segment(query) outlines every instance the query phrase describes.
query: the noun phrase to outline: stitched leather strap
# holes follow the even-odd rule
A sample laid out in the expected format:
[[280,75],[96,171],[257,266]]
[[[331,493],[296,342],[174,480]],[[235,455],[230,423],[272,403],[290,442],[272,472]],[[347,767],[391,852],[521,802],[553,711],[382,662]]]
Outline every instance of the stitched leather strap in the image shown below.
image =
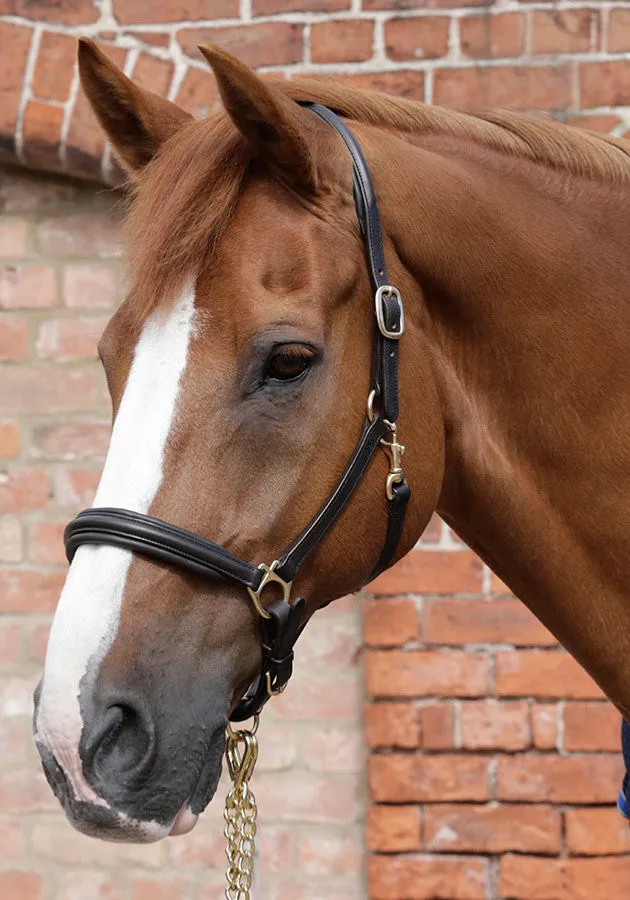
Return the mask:
[[389,566],[396,552],[401,537],[404,524],[407,506],[411,493],[409,485],[405,482],[392,485],[392,498],[387,504],[388,517],[386,537],[382,552],[378,562],[371,574],[368,583],[374,579]]
[[220,545],[186,530],[153,517],[130,511],[112,508],[95,508],[85,510],[69,523],[64,532],[66,554],[70,563],[79,546],[83,544],[107,544],[117,546],[193,572],[199,575],[229,579],[256,590],[260,585],[264,574],[261,569],[235,556]]
[[[368,166],[360,146],[348,126],[331,110],[317,103],[302,103],[329,125],[339,134],[350,154],[352,161],[355,205],[364,240],[374,293],[381,287],[389,284],[386,266],[380,217],[373,185]],[[397,420],[399,411],[398,394],[398,340],[386,337],[377,329],[375,346],[373,381],[384,417],[392,422]],[[382,297],[383,317],[387,329],[392,332],[401,332],[402,307],[396,295]]]

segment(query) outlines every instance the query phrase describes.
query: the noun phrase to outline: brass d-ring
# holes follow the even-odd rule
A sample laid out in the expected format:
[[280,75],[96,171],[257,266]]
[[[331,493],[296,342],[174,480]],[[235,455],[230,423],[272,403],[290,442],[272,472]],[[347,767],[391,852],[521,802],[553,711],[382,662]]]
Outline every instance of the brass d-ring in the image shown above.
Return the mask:
[[292,586],[292,581],[286,581],[276,574],[275,569],[280,561],[276,560],[269,566],[263,563],[257,567],[265,573],[257,590],[247,587],[248,591],[256,609],[260,616],[267,619],[272,618],[262,604],[261,597],[263,591],[266,586],[271,583],[275,583],[279,584],[282,590],[284,602],[289,603]]

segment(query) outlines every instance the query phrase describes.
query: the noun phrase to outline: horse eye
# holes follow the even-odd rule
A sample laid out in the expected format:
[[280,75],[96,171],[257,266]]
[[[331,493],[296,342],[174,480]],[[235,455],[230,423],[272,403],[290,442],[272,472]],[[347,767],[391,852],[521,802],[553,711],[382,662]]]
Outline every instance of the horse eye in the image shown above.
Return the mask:
[[268,360],[265,372],[265,379],[286,382],[296,380],[309,369],[314,359],[314,353],[308,347],[295,345],[286,345],[276,350]]

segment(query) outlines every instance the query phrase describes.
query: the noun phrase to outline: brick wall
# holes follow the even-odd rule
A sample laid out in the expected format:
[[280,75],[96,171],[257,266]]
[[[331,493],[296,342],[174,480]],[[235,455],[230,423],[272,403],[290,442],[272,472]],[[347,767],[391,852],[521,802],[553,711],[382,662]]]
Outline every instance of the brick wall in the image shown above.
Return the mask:
[[[364,740],[357,720],[361,697],[358,604],[346,599],[314,621],[298,653],[298,676],[265,716],[257,787],[263,819],[258,897],[273,900],[615,900],[630,896],[630,839],[612,806],[620,775],[617,717],[591,682],[506,589],[436,520],[418,548],[363,599],[369,807],[366,837],[370,888],[363,881]],[[91,498],[108,436],[107,398],[94,352],[95,338],[116,301],[119,275],[115,196],[70,182],[4,170],[0,173],[0,707],[0,896],[5,900],[210,900],[221,895],[222,844],[219,800],[191,836],[148,848],[108,846],[79,837],[65,824],[39,772],[29,738],[30,692],[41,668],[47,626],[64,575],[60,536],[63,522]],[[77,34],[93,35],[134,79],[202,116],[217,101],[211,80],[195,49],[196,42],[214,40],[262,71],[328,73],[430,102],[537,108],[565,121],[624,135],[630,128],[630,3],[562,0],[172,0],[0,0],[0,160],[107,182],[116,178],[109,153],[80,92],[73,62]]]

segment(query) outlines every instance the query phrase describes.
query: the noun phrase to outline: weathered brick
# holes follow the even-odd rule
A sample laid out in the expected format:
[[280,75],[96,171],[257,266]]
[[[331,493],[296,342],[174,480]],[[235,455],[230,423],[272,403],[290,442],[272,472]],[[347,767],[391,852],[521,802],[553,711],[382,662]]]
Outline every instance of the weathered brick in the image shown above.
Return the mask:
[[43,219],[38,222],[36,232],[39,247],[41,252],[52,257],[75,257],[98,256],[102,258],[115,258],[121,256],[121,247],[118,224],[112,217],[91,213],[75,213],[74,215]]
[[399,703],[385,702],[383,703],[373,703],[365,705],[364,718],[365,736],[368,746],[373,748],[384,747],[411,749],[419,746],[420,732],[420,711],[413,703]]
[[51,620],[38,621],[31,625],[28,631],[26,641],[26,650],[28,658],[39,662],[43,662],[45,658],[50,630]]
[[311,58],[314,63],[328,63],[362,61],[370,59],[373,53],[373,36],[374,26],[372,21],[348,19],[349,20],[334,20],[314,23],[311,28]]
[[[22,637],[20,625],[15,622],[5,620],[0,617],[0,665],[12,665],[19,661],[21,654]],[[0,836],[2,831],[2,820],[0,820]],[[0,845],[0,857],[1,859],[2,849]],[[0,529],[3,527],[0,519]],[[1,539],[1,530],[0,532],[0,541]]]
[[174,69],[173,62],[157,58],[146,53],[141,53],[134,68],[132,77],[135,84],[160,96],[167,97],[172,80]]
[[33,456],[49,459],[59,459],[67,461],[101,459],[105,457],[110,438],[111,428],[109,422],[102,422],[86,420],[79,421],[55,422],[51,423],[45,422],[34,426],[32,434],[31,452]]
[[503,756],[499,759],[497,777],[497,797],[501,800],[521,802],[541,802],[583,804],[612,803],[616,800],[623,772],[623,765],[620,755],[602,753],[561,757],[550,755]]
[[607,50],[612,53],[627,52],[630,50],[630,9],[626,8],[616,8],[610,10],[608,21]]
[[301,61],[303,54],[303,28],[301,24],[281,22],[268,22],[257,24],[228,26],[204,29],[180,29],[176,34],[184,52],[193,57],[197,57],[199,52],[197,48],[200,44],[211,43],[225,49],[251,68],[267,66],[287,65]]
[[420,811],[417,806],[387,805],[377,805],[368,807],[366,830],[366,842],[368,850],[379,852],[405,852],[419,850],[421,846]]
[[454,745],[454,709],[452,703],[442,702],[429,702],[423,704],[421,712],[421,744],[424,750],[432,750],[451,749]]
[[505,643],[519,645],[534,645],[551,646],[557,643],[554,637],[520,601],[507,599],[478,600],[474,599],[453,600],[444,598],[426,600],[423,605],[422,618],[422,634],[424,642],[432,644]]
[[571,656],[561,651],[499,651],[496,656],[495,681],[497,693],[504,696],[531,696],[545,698],[595,699],[602,699],[603,692]]
[[455,106],[495,106],[523,110],[565,110],[571,103],[571,70],[569,66],[555,65],[538,66],[495,66],[487,68],[478,67],[437,70],[435,74],[434,93],[434,103]]
[[[27,727],[30,723],[25,722],[22,717],[21,710],[16,715],[16,709],[11,707],[11,700],[10,693],[16,682],[15,678],[0,681],[0,697],[3,701],[2,706],[2,717],[0,721],[0,757],[3,763],[3,768],[7,769],[22,764],[32,741],[31,728]],[[28,709],[30,710],[30,699],[27,688]],[[0,842],[0,859],[3,846]],[[19,698],[17,704],[21,704],[23,698]],[[8,821],[15,822],[13,817]]]
[[501,702],[491,699],[487,699],[477,702],[462,703],[460,713],[460,723],[462,748],[474,750],[488,750],[499,749],[511,752],[524,749],[531,745],[531,736],[529,706],[525,701],[511,701]]
[[488,661],[485,655],[455,651],[370,651],[365,656],[366,689],[372,696],[387,697],[417,697],[434,695],[471,697],[484,695],[488,687]]
[[[280,822],[305,822],[325,825],[327,823],[345,825],[353,824],[360,820],[362,813],[361,785],[346,776],[325,775],[310,773],[301,773],[299,777],[291,780],[290,789],[287,790],[287,775],[281,772],[262,773],[257,777],[255,789],[258,803],[261,809],[275,808],[274,817]],[[274,807],[274,798],[278,798],[280,791],[283,796],[283,805]]]
[[310,832],[299,839],[297,844],[298,862],[301,870],[308,875],[317,876],[344,876],[356,878],[360,876],[363,862],[363,850],[358,834],[336,834],[331,830]]
[[270,15],[280,13],[309,11],[324,12],[333,12],[350,8],[350,0],[252,0],[252,11],[254,16]]
[[317,666],[321,667],[350,666],[357,663],[361,652],[361,638],[354,620],[348,617],[337,615],[331,615],[334,607],[330,607],[326,610],[323,610],[309,622],[309,638],[296,646],[296,657],[299,666]]
[[57,290],[54,270],[48,265],[21,265],[19,266],[5,266],[0,269],[0,308],[11,309],[34,309],[51,308],[57,305]]
[[461,46],[463,54],[474,59],[488,59],[520,56],[524,49],[526,19],[522,12],[508,12],[494,15],[489,13],[467,17],[460,20],[460,34]]
[[27,253],[27,242],[28,226],[25,219],[11,217],[0,220],[0,257],[23,258]]
[[33,613],[49,613],[54,611],[65,579],[65,572],[43,572],[2,568],[0,572],[0,613],[12,614]]
[[45,22],[69,25],[85,25],[96,21],[99,13],[95,5],[84,0],[42,0],[0,0],[0,15],[12,15],[34,20],[36,22]]
[[482,564],[477,556],[470,551],[413,550],[391,569],[381,575],[370,584],[369,591],[374,594],[429,593],[433,594],[468,593],[481,593]]
[[540,703],[531,705],[531,723],[534,746],[540,750],[548,750],[557,748],[558,738],[558,707],[554,704],[545,704]]
[[28,559],[34,563],[46,565],[64,565],[66,561],[63,540],[63,533],[66,523],[65,519],[63,522],[35,522],[28,525],[27,537]]
[[67,468],[54,471],[54,494],[58,505],[66,507],[79,507],[84,508],[92,504],[100,478],[100,471],[89,469],[73,469]]
[[34,365],[17,367],[12,371],[10,380],[3,387],[0,397],[0,416],[20,414],[43,414],[92,412],[98,405],[97,381],[91,370],[74,368],[68,370],[47,365]]
[[579,66],[580,104],[582,108],[587,109],[603,106],[622,106],[630,104],[630,70],[625,61],[615,61],[584,63]]
[[19,361],[26,360],[29,355],[28,320],[23,316],[4,314],[0,314],[0,361]]
[[[114,876],[97,870],[71,871],[62,875],[59,882],[58,892],[55,896],[55,900],[104,900],[118,900],[121,892],[121,887]],[[154,900],[158,899],[154,895]]]
[[23,546],[21,520],[16,516],[2,515],[0,518],[0,562],[5,563],[16,563],[21,561],[23,556]]
[[13,863],[18,862],[23,858],[24,850],[23,825],[19,819],[12,818],[10,819],[0,819],[0,860],[4,863],[9,862]]
[[550,55],[565,53],[580,53],[597,50],[598,41],[598,12],[591,9],[574,9],[570,10],[541,10],[533,12],[532,27],[532,53]]
[[[354,721],[348,726],[338,727],[323,725],[319,723],[301,736],[301,747],[300,758],[306,768],[312,771],[347,773],[358,773],[363,770],[365,762],[364,742],[362,734],[357,730]],[[282,743],[288,744],[288,739]]]
[[114,307],[117,296],[117,274],[115,269],[107,265],[102,265],[91,263],[70,263],[65,266],[63,272],[62,293],[65,305],[72,309],[106,309]]
[[220,105],[219,94],[214,80],[210,73],[189,67],[179,89],[176,100],[177,104],[197,118],[205,118],[218,109]]
[[357,678],[343,670],[332,670],[327,674],[317,674],[298,669],[291,680],[291,684],[283,694],[275,698],[273,708],[277,715],[294,719],[342,719],[351,720],[356,719],[360,709],[359,695],[360,687]]
[[548,859],[509,854],[502,859],[500,873],[500,895],[521,900],[594,900],[598,898],[609,900],[626,900],[630,892],[630,868],[625,859],[612,857],[585,859]]
[[41,508],[47,505],[50,492],[48,476],[44,469],[19,469],[11,472],[0,472],[0,514],[13,513],[22,513],[27,511]]
[[[159,878],[143,877],[136,877],[132,879],[132,885],[131,900],[188,900],[191,894],[191,884],[186,878],[165,878],[162,874]],[[121,893],[117,892],[115,898],[119,897]]]
[[368,884],[370,900],[484,900],[487,875],[487,861],[473,858],[434,858],[426,856],[402,855],[374,855],[369,858]]
[[448,42],[450,21],[449,17],[433,17],[427,17],[391,19],[385,23],[385,45],[387,54],[389,58],[396,61],[430,59],[445,56],[448,52]]
[[26,162],[33,167],[53,171],[59,171],[62,167],[60,156],[61,134],[64,118],[64,109],[38,100],[30,100],[25,109],[22,123],[23,151]]
[[379,802],[389,803],[483,801],[489,799],[488,761],[486,757],[469,754],[412,755],[406,754],[390,754],[386,755],[373,755],[368,762],[368,777],[372,800]]
[[549,806],[502,805],[493,807],[458,804],[454,805],[426,805],[424,809],[423,828],[425,847],[432,852],[480,853],[495,854],[512,850],[533,853],[558,853],[561,849],[561,812]]
[[[398,70],[396,71],[343,75],[339,76],[341,80],[347,81],[359,87],[389,93],[410,99],[423,101],[425,97],[425,76],[423,72],[414,70]],[[403,561],[397,565],[404,565]]]
[[19,422],[13,418],[8,420],[0,420],[0,459],[8,459],[14,456],[19,452],[21,444],[21,436]]
[[[43,893],[43,881],[42,876],[38,874],[14,870],[0,871],[0,895],[3,900],[41,900]],[[3,5],[0,2],[0,11]]]
[[92,866],[107,870],[133,865],[145,869],[155,869],[161,864],[163,847],[162,843],[152,844],[126,844],[97,841],[65,826],[61,828],[58,822],[46,817],[38,817],[34,822],[31,837],[31,845],[37,860],[64,864],[65,869]]
[[374,646],[399,646],[418,638],[418,611],[413,600],[402,597],[396,598],[378,598],[366,600],[363,607],[364,625],[364,640],[366,644]]
[[51,791],[43,771],[33,772],[30,768],[8,772],[0,772],[0,809],[9,814],[55,811],[58,809],[58,802]]
[[152,0],[150,9],[134,0],[113,0],[113,11],[118,22],[122,25],[168,22],[176,22],[237,17],[239,7],[238,0],[179,0],[175,4],[170,0]]
[[[23,76],[31,43],[32,33],[31,28],[0,21],[0,158],[12,159],[15,154],[13,138],[21,95]],[[0,15],[3,11],[3,6],[14,5],[10,0],[0,0]]]
[[[401,10],[406,9],[417,10],[419,5],[418,0],[363,0],[362,6],[366,10]],[[423,4],[435,8],[450,8],[467,7],[488,6],[488,0],[423,0]]]
[[610,703],[587,702],[581,703],[571,702],[566,705],[564,713],[564,749],[571,751],[617,751],[620,747],[621,715]]
[[39,99],[53,100],[63,103],[67,102],[73,77],[77,52],[77,40],[73,37],[48,31],[44,31],[41,38],[31,86],[34,96]]
[[619,117],[614,115],[600,114],[590,114],[578,114],[567,116],[567,124],[572,126],[603,133],[610,133],[621,121]]
[[98,359],[97,346],[101,335],[109,319],[101,317],[75,317],[60,319],[48,318],[40,327],[36,344],[37,355],[43,359],[53,359],[60,362],[84,359]]
[[584,856],[630,854],[630,830],[616,808],[570,809],[564,813],[567,848],[570,854]]

